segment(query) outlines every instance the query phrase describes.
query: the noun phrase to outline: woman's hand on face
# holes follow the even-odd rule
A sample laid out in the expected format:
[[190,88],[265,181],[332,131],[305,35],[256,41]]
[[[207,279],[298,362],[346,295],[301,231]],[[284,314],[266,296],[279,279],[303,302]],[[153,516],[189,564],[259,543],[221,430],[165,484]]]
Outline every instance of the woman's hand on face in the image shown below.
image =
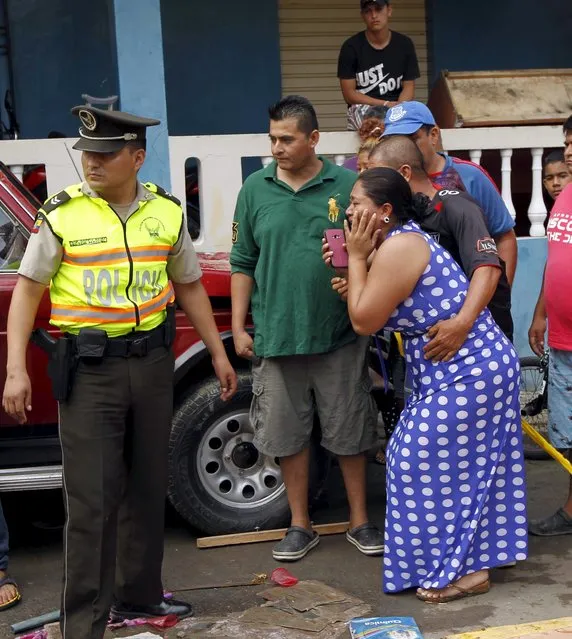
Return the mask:
[[376,226],[376,214],[370,214],[367,209],[362,212],[358,212],[354,215],[351,230],[347,221],[344,221],[346,244],[346,250],[350,256],[363,259],[367,259],[377,245],[377,241],[381,232]]

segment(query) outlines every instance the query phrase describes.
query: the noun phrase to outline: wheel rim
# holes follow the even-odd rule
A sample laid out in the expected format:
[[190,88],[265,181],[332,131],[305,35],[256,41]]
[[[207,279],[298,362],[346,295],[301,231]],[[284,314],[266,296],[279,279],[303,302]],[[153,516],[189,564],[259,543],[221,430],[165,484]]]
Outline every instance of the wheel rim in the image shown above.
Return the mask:
[[[519,399],[521,408],[525,406],[530,402],[541,395],[542,391],[543,376],[544,374],[543,370],[535,366],[526,366],[521,369],[521,378]],[[524,416],[524,419],[542,435],[546,438],[548,435],[548,411],[544,407],[537,415]],[[540,450],[540,447],[531,439],[526,436],[524,438],[525,447],[529,449]]]
[[200,480],[208,493],[219,502],[231,507],[241,509],[253,509],[267,504],[279,498],[286,491],[277,460],[259,453],[252,442],[254,435],[247,410],[243,409],[225,415],[211,425],[202,438],[197,453],[197,467]]

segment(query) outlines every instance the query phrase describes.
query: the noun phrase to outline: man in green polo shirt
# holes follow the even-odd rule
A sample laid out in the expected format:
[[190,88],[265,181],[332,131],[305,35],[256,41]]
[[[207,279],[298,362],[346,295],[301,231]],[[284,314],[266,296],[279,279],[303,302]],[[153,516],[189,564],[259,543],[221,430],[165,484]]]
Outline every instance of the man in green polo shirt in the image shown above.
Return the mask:
[[[269,109],[271,146],[274,160],[268,167],[248,177],[239,195],[233,225],[233,247],[231,251],[233,335],[237,354],[253,359],[253,399],[251,414],[257,448],[266,455],[279,457],[292,515],[291,525],[282,541],[274,548],[273,557],[280,562],[301,560],[320,540],[312,529],[308,509],[309,445],[316,411],[319,416],[323,446],[339,458],[350,506],[350,528],[346,538],[367,556],[383,554],[383,535],[368,519],[366,508],[366,451],[375,444],[377,410],[369,391],[371,387],[366,364],[367,338],[360,338],[352,331],[346,305],[330,287],[331,272],[321,259],[321,242],[325,228],[341,228],[356,175],[316,155],[315,150],[319,137],[316,112],[306,97],[288,96]],[[244,328],[250,303],[255,329],[254,341]]]

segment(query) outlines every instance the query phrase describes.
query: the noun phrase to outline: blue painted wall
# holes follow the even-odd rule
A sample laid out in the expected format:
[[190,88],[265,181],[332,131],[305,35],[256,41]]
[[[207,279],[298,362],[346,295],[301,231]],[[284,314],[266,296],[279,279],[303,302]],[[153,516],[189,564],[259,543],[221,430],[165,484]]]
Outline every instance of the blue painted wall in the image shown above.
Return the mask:
[[8,5],[15,84],[15,100],[22,136],[27,138],[46,137],[50,130],[58,130],[73,137],[77,132],[78,126],[77,119],[68,113],[71,107],[82,102],[82,93],[105,97],[117,92],[117,75],[113,60],[108,7],[106,0],[48,0],[3,0]]
[[568,0],[545,0],[540,3],[536,0],[482,0],[478,3],[459,2],[459,0],[426,0],[429,28],[428,39],[429,43],[430,79],[436,80],[441,69],[454,71],[494,70],[540,68],[569,68],[572,63],[572,2]]
[[515,343],[517,351],[521,357],[533,354],[528,343],[528,331],[540,289],[547,252],[547,243],[546,238],[523,238],[518,240],[518,264],[512,294],[512,313],[515,326]]
[[[267,128],[267,105],[280,98],[281,88],[278,13],[278,0],[243,0],[239,2],[205,2],[201,0],[161,0],[169,131],[173,135],[265,132]],[[112,1],[103,0],[0,0],[7,3],[11,30],[13,63],[16,80],[16,103],[23,138],[45,137],[50,130],[59,130],[72,137],[77,131],[77,122],[69,113],[69,107],[81,102],[82,92],[105,97],[119,91],[113,39]],[[5,83],[0,67],[0,87]]]
[[268,127],[267,106],[281,97],[281,78],[279,45],[278,0],[243,0],[239,2],[217,2],[198,0],[162,0],[163,36],[169,124],[170,135],[246,133],[266,132]]
[[[138,12],[134,14],[132,0],[113,0],[114,13],[114,35],[119,83],[120,109],[159,120],[161,124],[147,128],[147,154],[145,163],[139,175],[141,180],[154,182],[170,191],[169,149],[166,95],[162,47],[161,13],[160,0],[138,0],[137,4]],[[153,90],[149,90],[149,78],[153,80]]]

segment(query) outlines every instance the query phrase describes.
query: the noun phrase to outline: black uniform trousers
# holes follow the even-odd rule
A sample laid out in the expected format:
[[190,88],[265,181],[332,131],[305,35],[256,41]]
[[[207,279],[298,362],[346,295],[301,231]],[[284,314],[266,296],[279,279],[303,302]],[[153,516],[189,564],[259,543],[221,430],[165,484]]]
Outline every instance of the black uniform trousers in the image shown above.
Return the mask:
[[106,357],[97,364],[80,361],[69,400],[60,404],[60,434],[63,457],[64,494],[67,516],[64,540],[64,576],[61,625],[63,639],[102,639],[113,600],[138,605],[160,604],[163,597],[161,574],[164,534],[164,515],[168,469],[168,444],[173,404],[173,381],[174,359],[172,351],[160,346],[143,357]]

